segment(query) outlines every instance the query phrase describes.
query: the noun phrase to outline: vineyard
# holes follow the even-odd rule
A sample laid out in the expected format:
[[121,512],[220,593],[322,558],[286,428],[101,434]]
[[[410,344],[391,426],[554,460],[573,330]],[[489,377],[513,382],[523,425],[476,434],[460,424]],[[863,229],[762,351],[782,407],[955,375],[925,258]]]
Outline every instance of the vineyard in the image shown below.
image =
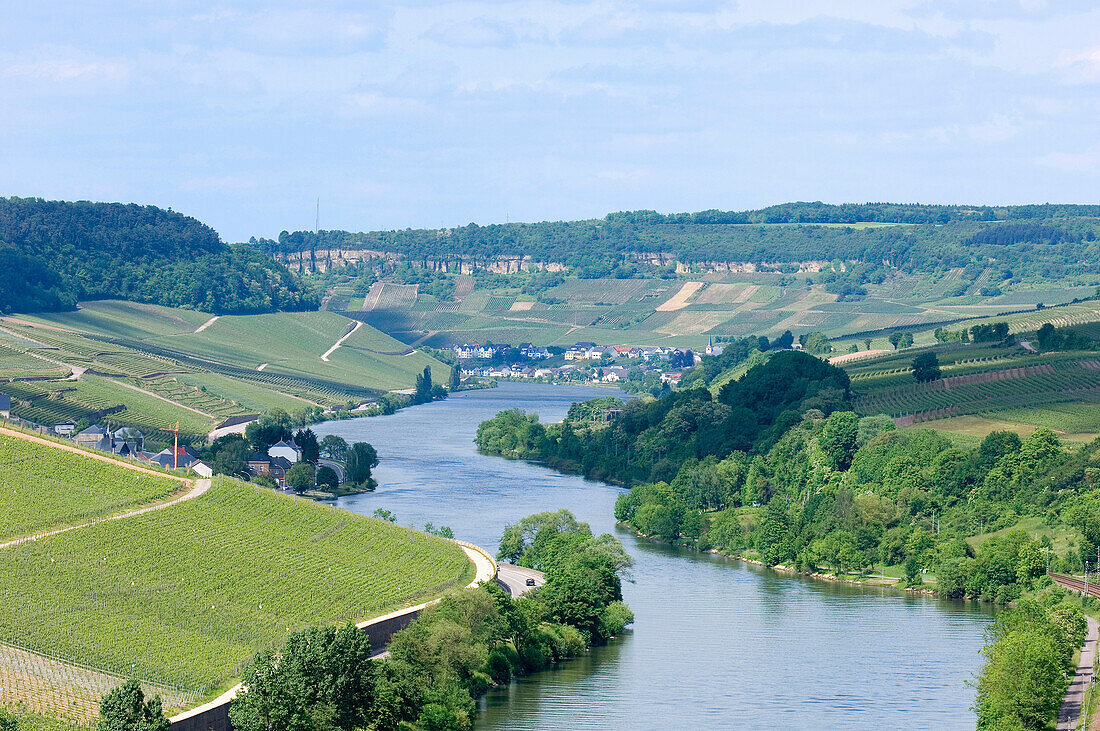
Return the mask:
[[[458,546],[438,538],[221,477],[202,498],[120,521],[103,523],[4,549],[5,572],[0,573],[0,642],[105,675],[132,676],[175,690],[177,697],[189,700],[209,696],[227,685],[256,650],[277,645],[292,630],[312,625],[359,620],[468,584],[475,569]],[[57,668],[56,677],[42,678],[53,666],[44,660],[0,691],[0,705],[13,703],[21,689],[43,688],[58,695],[50,701],[58,713],[80,705],[78,695],[64,690],[79,673]]]
[[180,488],[180,481],[124,468],[57,448],[14,437],[0,435],[0,542],[65,526],[121,511],[164,498]]
[[[27,316],[39,326],[13,319],[0,324],[0,378],[11,379],[0,390],[13,398],[13,416],[46,426],[69,421],[110,419],[113,425],[137,427],[157,444],[161,428],[180,421],[181,439],[200,443],[214,424],[227,418],[279,408],[292,412],[309,408],[336,409],[354,407],[389,390],[409,388],[426,365],[432,367],[439,382],[449,375],[442,365],[421,351],[405,356],[407,345],[370,327],[361,327],[325,363],[319,359],[349,328],[349,318],[327,311],[219,318],[199,334],[194,331],[210,319],[205,313],[109,301],[85,303],[78,312]],[[67,380],[74,371],[80,377]]]
[[958,415],[984,413],[1018,407],[1022,404],[1032,407],[1042,405],[1072,402],[1100,402],[1100,370],[1090,366],[1091,361],[1078,359],[1062,360],[953,376],[923,384],[913,383],[865,391],[854,380],[853,387],[858,395],[854,402],[857,411],[864,414],[884,413],[896,416],[913,415],[912,423]]

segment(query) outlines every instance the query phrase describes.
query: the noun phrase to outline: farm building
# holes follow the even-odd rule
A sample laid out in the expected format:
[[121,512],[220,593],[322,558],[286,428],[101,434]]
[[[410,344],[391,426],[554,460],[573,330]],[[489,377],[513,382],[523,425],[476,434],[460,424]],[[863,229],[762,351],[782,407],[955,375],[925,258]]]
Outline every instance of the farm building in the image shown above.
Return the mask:
[[10,417],[11,403],[11,399],[10,395],[4,394],[0,394],[0,418],[9,419]]

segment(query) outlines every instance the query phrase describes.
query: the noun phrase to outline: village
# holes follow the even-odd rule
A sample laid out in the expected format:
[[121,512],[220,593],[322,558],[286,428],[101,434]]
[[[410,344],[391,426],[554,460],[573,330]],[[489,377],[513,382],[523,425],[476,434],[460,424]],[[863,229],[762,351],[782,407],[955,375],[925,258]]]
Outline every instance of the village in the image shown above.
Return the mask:
[[[682,371],[700,362],[703,356],[691,350],[664,346],[601,346],[591,342],[579,342],[568,348],[535,346],[530,343],[522,343],[516,347],[506,344],[462,344],[447,348],[461,364],[460,369],[463,376],[496,379],[512,379],[557,382],[563,381],[614,384],[632,380],[658,379],[661,383],[676,386],[680,382]],[[720,355],[723,347],[710,341],[704,351],[706,355]]]
[[[78,425],[71,420],[46,427],[11,415],[11,395],[0,394],[0,418],[24,429],[48,436],[70,440],[80,447],[110,454],[142,464],[156,466],[168,470],[188,470],[203,478],[210,478],[214,473],[214,465],[202,458],[200,451],[191,445],[178,443],[178,439],[173,439],[173,445],[158,451],[146,451],[146,435],[135,427],[124,425],[112,429],[110,425],[92,424],[78,430]],[[268,478],[279,488],[286,488],[286,473],[303,459],[302,449],[291,440],[281,440],[263,452],[255,451],[246,458],[246,469],[248,478]],[[248,424],[258,419],[258,414],[228,418],[211,431],[208,437],[211,442],[228,435],[244,435]],[[323,459],[325,464],[342,472],[339,465]]]

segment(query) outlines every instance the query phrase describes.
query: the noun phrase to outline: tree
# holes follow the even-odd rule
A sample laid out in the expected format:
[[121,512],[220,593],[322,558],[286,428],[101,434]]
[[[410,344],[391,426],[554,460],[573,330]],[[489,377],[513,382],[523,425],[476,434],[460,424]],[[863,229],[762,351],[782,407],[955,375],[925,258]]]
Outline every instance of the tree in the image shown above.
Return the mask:
[[330,434],[324,437],[320,443],[320,454],[335,461],[342,462],[345,460],[348,449],[348,443],[342,438],[336,435]]
[[160,696],[156,696],[147,702],[144,693],[136,679],[132,679],[104,695],[100,705],[100,717],[96,731],[168,731],[171,725],[163,712]]
[[941,372],[937,355],[933,352],[929,351],[920,354],[916,356],[913,362],[913,374],[917,382],[922,383],[938,380],[941,376]]
[[871,338],[866,338],[864,341],[866,348],[867,351],[871,350],[872,340]]
[[1040,350],[1047,350],[1053,348],[1056,340],[1056,333],[1054,325],[1048,322],[1041,326],[1037,332],[1037,339]]
[[292,435],[292,421],[290,415],[282,409],[276,409],[249,423],[246,428],[245,437],[257,452],[265,452],[272,445],[278,442],[290,439]]
[[317,469],[316,476],[316,481],[319,486],[331,487],[333,488],[338,486],[339,480],[337,473],[330,467],[323,465]]
[[345,478],[348,483],[363,485],[370,483],[371,479],[371,470],[378,465],[379,460],[376,450],[367,442],[356,442],[347,453]]
[[291,467],[286,473],[285,478],[286,485],[296,492],[301,493],[313,488],[316,481],[314,468],[311,464],[304,462],[300,462]]
[[836,412],[829,416],[819,439],[819,443],[823,452],[830,459],[833,469],[843,471],[848,469],[858,447],[858,436],[860,417],[852,411]]
[[294,436],[294,441],[302,453],[302,460],[315,465],[320,455],[320,446],[316,436],[312,430],[307,428],[299,431]]
[[423,372],[417,375],[415,390],[412,399],[412,404],[421,404],[426,403],[432,400],[432,394],[433,386],[431,370],[429,366],[425,366]]
[[231,706],[230,717],[236,731],[350,731],[367,725],[369,710],[373,702],[377,669],[370,659],[371,651],[368,636],[352,625],[339,628],[330,627],[305,630],[291,635],[280,653],[268,649],[258,654],[244,671],[241,690]]
[[891,344],[897,350],[909,347],[913,344],[914,341],[911,333],[900,331],[895,331],[889,335],[888,339]]
[[805,336],[804,347],[807,352],[817,355],[825,354],[832,351],[833,349],[824,333],[818,332],[811,332]]
[[789,349],[793,346],[794,336],[790,330],[786,330],[783,334],[779,336],[776,340],[772,342],[771,349]]
[[451,369],[448,389],[453,392],[459,389],[461,381],[461,373],[459,365],[454,365]]
[[[212,466],[214,473],[239,476],[247,470],[247,461],[253,451],[251,446],[241,435],[228,435],[216,441],[214,446],[217,450],[213,459]],[[219,445],[223,439],[227,441]],[[229,439],[230,436],[235,439]]]
[[0,731],[18,731],[18,724],[16,718],[3,709],[0,709]]

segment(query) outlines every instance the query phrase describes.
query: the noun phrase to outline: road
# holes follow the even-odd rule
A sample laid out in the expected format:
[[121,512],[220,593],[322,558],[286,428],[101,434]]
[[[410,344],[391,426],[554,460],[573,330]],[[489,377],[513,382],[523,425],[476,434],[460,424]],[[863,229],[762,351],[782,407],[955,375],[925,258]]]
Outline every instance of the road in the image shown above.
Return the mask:
[[[544,573],[535,570],[502,563],[498,563],[497,581],[506,587],[512,597],[516,598],[533,589],[546,583]],[[535,586],[528,586],[525,581],[532,577],[535,581]]]
[[[1073,731],[1079,726],[1082,707],[1086,692],[1093,680],[1097,656],[1098,638],[1100,638],[1100,626],[1093,618],[1086,616],[1088,627],[1087,636],[1081,650],[1079,663],[1072,681],[1064,697],[1057,719],[1057,731]],[[1077,578],[1056,574],[1049,574],[1056,582],[1075,592],[1083,592],[1085,583]],[[1088,587],[1090,596],[1100,593],[1095,585],[1090,583]]]

